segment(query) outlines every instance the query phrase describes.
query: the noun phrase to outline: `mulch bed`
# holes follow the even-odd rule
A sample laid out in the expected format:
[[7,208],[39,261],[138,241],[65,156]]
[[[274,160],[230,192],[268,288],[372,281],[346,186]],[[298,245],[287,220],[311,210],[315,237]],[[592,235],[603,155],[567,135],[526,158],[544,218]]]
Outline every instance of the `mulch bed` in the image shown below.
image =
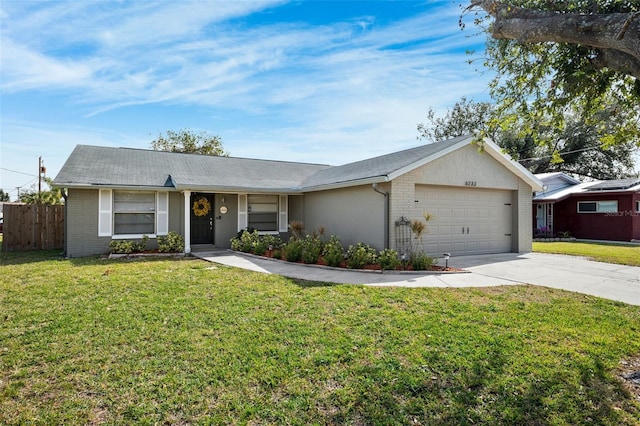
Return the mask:
[[[437,265],[433,265],[426,271],[435,272],[464,272],[464,270],[459,268],[447,267]],[[369,264],[364,266],[359,270],[364,270],[381,271],[382,269],[379,264]],[[402,266],[396,267],[395,271],[414,271],[411,265],[407,264],[406,266]],[[328,266],[328,264],[321,256],[315,264],[323,266]],[[273,250],[268,250],[262,257],[273,258]],[[346,265],[346,261],[342,261],[338,267],[339,268],[349,269]],[[302,260],[295,263],[305,264]],[[285,261],[285,259],[279,259]]]

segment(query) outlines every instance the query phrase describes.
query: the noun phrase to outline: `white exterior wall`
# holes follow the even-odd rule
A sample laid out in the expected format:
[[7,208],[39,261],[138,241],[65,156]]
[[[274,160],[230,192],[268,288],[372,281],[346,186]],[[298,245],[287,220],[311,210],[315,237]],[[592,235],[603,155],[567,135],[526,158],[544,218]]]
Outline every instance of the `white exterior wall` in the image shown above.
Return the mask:
[[397,248],[395,244],[396,238],[395,222],[404,216],[408,219],[421,219],[421,217],[414,217],[416,213],[415,203],[416,199],[415,184],[421,184],[447,186],[454,188],[481,188],[509,190],[513,191],[513,240],[512,251],[525,252],[531,251],[532,235],[531,222],[532,188],[502,165],[487,152],[480,153],[476,145],[469,145],[396,178],[391,182],[389,226],[391,248]]
[[532,248],[533,232],[532,225],[533,221],[532,212],[532,188],[522,180],[519,180],[519,187],[517,191],[514,191],[514,215],[518,214],[514,219],[514,241],[513,252],[531,252]]

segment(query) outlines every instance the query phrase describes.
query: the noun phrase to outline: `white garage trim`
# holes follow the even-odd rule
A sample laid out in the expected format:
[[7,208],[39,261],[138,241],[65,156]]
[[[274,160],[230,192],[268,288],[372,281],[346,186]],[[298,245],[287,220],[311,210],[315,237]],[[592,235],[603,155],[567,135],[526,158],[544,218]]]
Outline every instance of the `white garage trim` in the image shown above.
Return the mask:
[[422,220],[425,212],[434,216],[427,224],[428,231],[423,238],[424,251],[430,255],[441,255],[446,252],[455,255],[464,255],[509,252],[512,250],[513,229],[512,218],[512,191],[503,190],[422,185],[415,185],[415,219]]

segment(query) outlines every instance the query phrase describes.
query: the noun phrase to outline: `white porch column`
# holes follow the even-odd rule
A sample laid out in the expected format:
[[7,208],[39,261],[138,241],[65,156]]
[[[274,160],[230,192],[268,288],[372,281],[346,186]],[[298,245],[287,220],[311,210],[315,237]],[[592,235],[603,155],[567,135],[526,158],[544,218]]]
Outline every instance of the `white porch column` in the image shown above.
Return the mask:
[[187,254],[191,252],[190,239],[190,218],[191,208],[190,201],[191,191],[184,191],[184,236],[185,246],[184,250]]

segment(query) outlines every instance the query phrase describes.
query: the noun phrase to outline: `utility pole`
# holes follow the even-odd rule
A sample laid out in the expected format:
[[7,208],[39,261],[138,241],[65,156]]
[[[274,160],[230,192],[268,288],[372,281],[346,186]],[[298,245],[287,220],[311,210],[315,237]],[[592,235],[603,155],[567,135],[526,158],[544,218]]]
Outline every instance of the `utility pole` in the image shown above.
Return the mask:
[[46,173],[46,169],[43,165],[42,158],[40,155],[39,159],[38,176],[38,194],[40,194],[42,190],[42,175]]

